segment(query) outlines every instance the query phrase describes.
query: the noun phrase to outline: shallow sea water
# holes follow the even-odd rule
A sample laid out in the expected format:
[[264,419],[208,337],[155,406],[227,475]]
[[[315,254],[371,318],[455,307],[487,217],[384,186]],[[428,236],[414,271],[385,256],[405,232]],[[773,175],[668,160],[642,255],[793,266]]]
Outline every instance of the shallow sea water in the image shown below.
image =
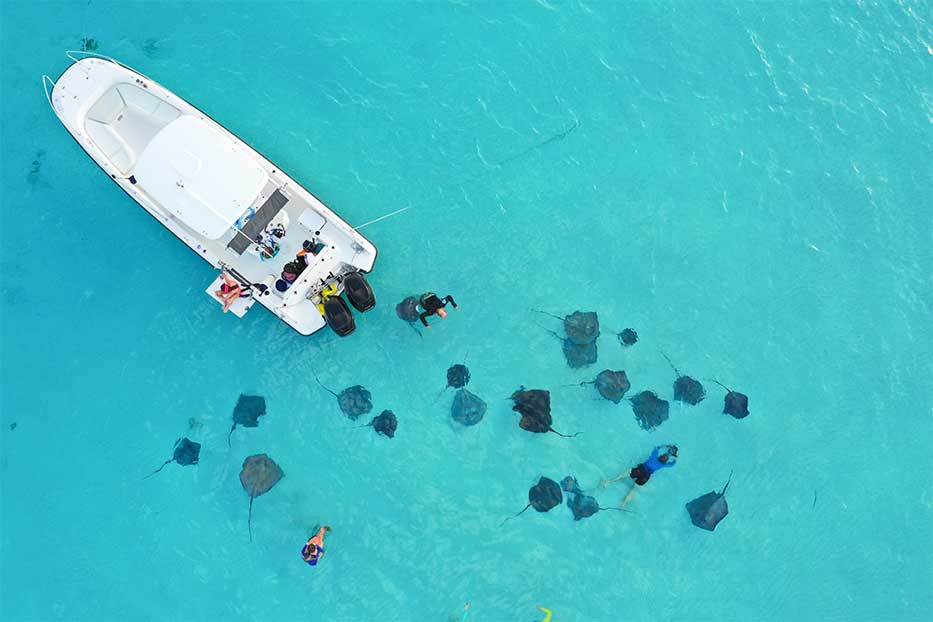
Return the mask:
[[[4,620],[447,620],[469,599],[472,622],[535,620],[537,603],[554,609],[554,620],[918,620],[933,611],[933,347],[933,194],[933,19],[930,3],[555,3],[100,3],[5,2],[0,10],[2,131],[2,456],[0,616]],[[45,103],[38,77],[59,74],[82,37],[190,100],[270,158],[354,225],[411,204],[410,211],[364,229],[381,251],[371,278],[379,303],[350,338],[300,337],[259,307],[242,320],[222,315],[203,292],[214,273],[124,195],[73,142]],[[536,478],[575,474],[585,487],[631,466],[664,441],[681,446],[681,461],[638,492],[631,515],[608,511],[576,523],[565,507],[499,524],[523,506]],[[596,400],[593,388],[570,387],[606,368],[627,370],[634,392],[651,388],[670,399],[673,376],[662,350],[687,374],[719,380],[750,395],[752,416],[740,421],[719,414],[723,392],[708,382],[709,398],[696,407],[671,406],[671,418],[652,434],[639,429],[629,407]],[[599,363],[583,371],[566,368],[551,320],[528,309],[599,311]],[[361,383],[400,420],[395,440],[352,427],[311,373],[335,389]],[[582,433],[574,440],[519,431],[506,396],[520,385],[551,389],[556,429]],[[438,398],[448,364],[466,361],[473,373],[470,389],[490,402],[484,422],[458,429],[447,415],[451,391]],[[453,293],[462,307],[420,337],[394,315],[395,302],[426,289]],[[253,507],[253,543],[247,538],[247,497],[236,478],[244,457],[270,453],[287,476]],[[724,484],[731,471],[730,514],[713,534],[692,527],[683,503]],[[269,411],[257,429],[238,429],[227,448],[231,412],[240,392],[265,395]],[[198,467],[171,465],[145,481],[184,434],[204,444]],[[333,525],[321,566],[306,567],[297,552],[317,521]],[[637,329],[642,341],[623,351],[613,335],[627,325]],[[602,506],[616,505],[625,491],[620,486],[597,493]]]

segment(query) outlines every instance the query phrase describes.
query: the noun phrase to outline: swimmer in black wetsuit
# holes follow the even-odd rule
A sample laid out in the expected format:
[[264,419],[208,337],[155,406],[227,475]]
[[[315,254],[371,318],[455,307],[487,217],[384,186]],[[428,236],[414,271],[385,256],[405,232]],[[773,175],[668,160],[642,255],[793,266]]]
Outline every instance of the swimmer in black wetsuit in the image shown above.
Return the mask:
[[429,292],[422,295],[420,299],[419,304],[421,311],[419,318],[422,324],[426,327],[431,328],[426,319],[430,315],[436,314],[443,319],[447,316],[444,308],[448,302],[456,309],[459,307],[451,296],[447,295],[444,299],[440,299],[434,292]]

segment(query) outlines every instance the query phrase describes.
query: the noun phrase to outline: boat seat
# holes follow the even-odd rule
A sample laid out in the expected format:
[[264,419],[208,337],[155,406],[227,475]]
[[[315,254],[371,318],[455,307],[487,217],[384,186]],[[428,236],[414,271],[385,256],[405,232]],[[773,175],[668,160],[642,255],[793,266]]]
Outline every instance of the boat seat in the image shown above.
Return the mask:
[[181,115],[179,110],[138,86],[124,82],[105,91],[87,112],[85,128],[89,136],[123,174],[128,174],[145,148],[156,134],[169,123]]
[[128,151],[126,144],[110,125],[90,119],[86,124],[86,130],[89,136],[121,172],[127,173],[133,164],[133,159]]
[[117,88],[111,88],[101,96],[93,106],[89,110],[87,114],[87,119],[104,124],[108,124],[115,120],[121,112],[125,109],[126,105],[125,101]]

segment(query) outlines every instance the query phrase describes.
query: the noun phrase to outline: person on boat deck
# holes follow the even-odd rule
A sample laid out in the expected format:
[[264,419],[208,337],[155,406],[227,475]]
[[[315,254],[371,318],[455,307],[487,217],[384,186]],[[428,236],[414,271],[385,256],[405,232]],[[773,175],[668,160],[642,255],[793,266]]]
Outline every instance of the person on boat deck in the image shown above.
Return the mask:
[[301,551],[302,558],[309,566],[315,566],[324,554],[324,537],[325,533],[331,531],[331,527],[326,525],[316,530],[316,534],[309,539],[303,547]]
[[223,312],[226,313],[238,298],[250,295],[248,288],[244,289],[238,281],[230,277],[225,271],[221,275],[224,281],[221,285],[219,290],[215,291],[215,296],[223,303]]
[[604,480],[601,484],[606,485],[629,476],[633,481],[633,485],[620,506],[624,508],[633,499],[637,486],[642,486],[647,483],[653,473],[661,469],[673,467],[677,462],[678,448],[674,445],[662,445],[654,448],[648,460],[632,468],[628,474],[624,473],[610,480]]
[[450,294],[441,300],[434,292],[429,292],[422,295],[418,304],[422,310],[419,316],[421,323],[426,327],[431,328],[426,319],[426,317],[436,314],[443,319],[447,314],[444,308],[449,302],[455,310],[458,306]]

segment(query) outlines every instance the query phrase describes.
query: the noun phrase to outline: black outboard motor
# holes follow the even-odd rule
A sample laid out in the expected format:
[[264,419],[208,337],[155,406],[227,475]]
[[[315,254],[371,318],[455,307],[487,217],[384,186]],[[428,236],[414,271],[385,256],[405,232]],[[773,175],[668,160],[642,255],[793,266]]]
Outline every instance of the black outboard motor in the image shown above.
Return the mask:
[[356,329],[355,320],[349,308],[341,296],[330,296],[323,303],[323,311],[324,317],[327,323],[338,336],[344,337],[352,333]]
[[353,307],[359,311],[364,312],[373,308],[376,302],[372,288],[360,272],[351,272],[344,277],[343,281],[344,287],[344,291]]

